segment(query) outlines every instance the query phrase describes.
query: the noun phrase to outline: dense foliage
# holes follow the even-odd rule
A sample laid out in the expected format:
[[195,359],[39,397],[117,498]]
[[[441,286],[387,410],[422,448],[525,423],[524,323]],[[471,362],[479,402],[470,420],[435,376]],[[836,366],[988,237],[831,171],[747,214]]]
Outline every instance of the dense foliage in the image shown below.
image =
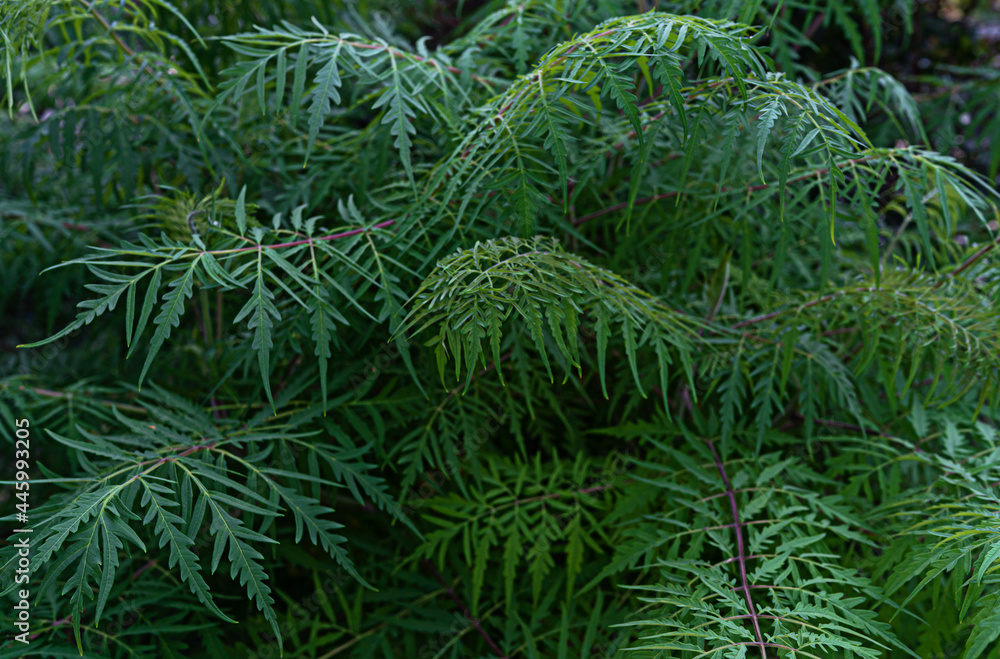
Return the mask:
[[[26,500],[14,486],[15,425],[30,421],[31,642],[6,641],[0,657],[349,657],[1000,658],[1000,323],[998,176],[1000,156],[999,6],[908,0],[692,1],[600,0],[374,1],[0,0],[0,224],[3,328],[0,358],[4,538]],[[18,553],[11,541],[0,550],[5,638],[14,628]]]

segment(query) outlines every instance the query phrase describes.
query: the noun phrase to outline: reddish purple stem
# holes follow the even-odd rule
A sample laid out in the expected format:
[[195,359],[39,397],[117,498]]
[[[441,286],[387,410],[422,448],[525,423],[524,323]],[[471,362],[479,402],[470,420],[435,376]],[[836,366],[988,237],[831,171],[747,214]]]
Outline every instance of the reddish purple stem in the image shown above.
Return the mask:
[[507,655],[503,653],[497,645],[481,625],[478,619],[474,617],[455,592],[453,588],[447,583],[434,565],[428,559],[423,559],[422,563],[432,574],[437,581],[444,587],[446,591],[457,605],[465,617],[470,621],[473,626],[485,640],[494,653],[501,659],[507,659]]
[[745,552],[742,534],[742,527],[735,492],[732,487],[723,463],[712,441],[706,440],[714,458],[716,466],[721,476],[726,489],[726,494],[730,502],[732,516],[734,520],[733,527],[736,535],[737,549],[737,558],[742,586],[737,590],[743,590],[749,614],[754,630],[756,638],[756,643],[760,650],[762,659],[767,659],[766,650],[759,623],[759,617],[756,612],[754,603],[750,594],[750,587],[748,583],[746,564],[747,558]]
[[320,241],[333,240],[359,234],[368,231],[389,226],[395,223],[395,220],[387,220],[367,228],[357,229],[321,237],[313,239],[313,238],[278,244],[249,247],[230,250],[224,250],[228,253],[251,251],[260,250],[261,248],[274,249],[289,247],[307,244]]

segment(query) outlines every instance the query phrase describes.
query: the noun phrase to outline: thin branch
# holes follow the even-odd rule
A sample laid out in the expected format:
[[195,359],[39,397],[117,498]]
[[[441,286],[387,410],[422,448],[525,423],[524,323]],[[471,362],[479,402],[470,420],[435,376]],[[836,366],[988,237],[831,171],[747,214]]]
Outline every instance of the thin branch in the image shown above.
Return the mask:
[[435,578],[445,589],[458,606],[464,616],[468,619],[498,657],[502,659],[507,659],[507,655],[504,654],[480,624],[479,620],[475,618],[469,610],[462,602],[455,592],[453,588],[445,581],[440,573],[432,563],[426,559],[422,559],[422,563],[432,574]]
[[386,227],[394,224],[396,220],[387,220],[367,228],[357,229],[344,232],[316,238],[312,238],[284,243],[214,251],[207,252],[213,254],[226,254],[250,251],[258,251],[262,247],[266,249],[276,249],[297,246],[322,241],[333,240],[363,233],[372,230]]
[[[573,226],[578,226],[598,217],[627,208],[628,202],[623,202],[602,209],[581,217],[573,221]],[[633,206],[642,205],[677,196],[683,191],[672,191],[634,200]],[[748,193],[770,188],[771,184],[759,184],[742,188],[733,188],[725,187],[718,189],[721,193],[744,192]],[[805,174],[788,179],[786,184],[819,177],[829,172],[830,167],[818,169]],[[849,160],[837,165],[838,168],[870,160],[882,156],[874,155]]]
[[[807,27],[803,34],[804,37],[811,42],[811,40],[815,33],[823,24],[826,18],[826,12],[820,12],[811,22]],[[798,53],[805,42],[794,45],[791,51]]]
[[[808,308],[833,300],[837,297],[845,295],[849,292],[875,292],[874,287],[866,287],[852,291],[840,291],[826,295],[795,307],[796,313]],[[740,322],[733,325],[731,329],[737,329],[769,320],[788,312],[792,308],[786,308],[757,316]]]
[[143,69],[155,79],[156,77],[155,73],[148,63],[143,62],[141,57],[137,56],[136,52],[124,42],[114,29],[92,3],[85,0],[78,0],[94,17],[106,30],[122,51],[138,62]]
[[613,488],[615,485],[613,483],[598,486],[594,486],[569,492],[560,492],[515,500],[513,503],[517,505],[538,501],[559,498],[569,495],[575,496],[594,493]]
[[[460,75],[464,73],[461,69],[450,65],[444,67],[436,60],[405,51],[399,50],[387,45],[375,44],[369,44],[350,41],[342,38],[335,37],[341,44],[350,46],[361,49],[374,50],[381,50],[385,51],[394,57],[404,59],[408,58],[420,63],[427,64],[439,70],[443,69],[455,75]],[[470,75],[472,79],[489,87],[488,81],[481,77],[470,72]]]
[[706,440],[726,489],[726,493],[730,502],[731,511],[734,521],[733,526],[737,543],[737,556],[743,592],[756,637],[756,643],[759,648],[762,659],[767,658],[765,646],[753,600],[749,592],[750,588],[747,577],[746,556],[738,507],[735,494],[722,461],[712,441]]
[[[623,202],[605,208],[575,219],[572,225],[579,226],[593,219],[627,208],[628,202]],[[664,199],[676,197],[679,193],[677,190],[673,192],[663,193],[635,200],[633,206],[643,205]]]
[[[980,258],[1000,244],[1000,234],[994,241],[986,245],[981,248],[958,267],[954,270],[950,272],[947,276],[952,278],[957,276],[976,263]],[[946,280],[942,279],[933,286],[931,290],[935,290],[941,286]]]
[[147,413],[146,409],[138,406],[106,400],[91,398],[85,394],[77,394],[54,391],[40,388],[26,387],[22,385],[18,387],[18,390],[24,392],[30,392],[43,397],[67,399],[80,398],[87,400],[95,404],[111,407],[116,407],[120,409],[143,414]]

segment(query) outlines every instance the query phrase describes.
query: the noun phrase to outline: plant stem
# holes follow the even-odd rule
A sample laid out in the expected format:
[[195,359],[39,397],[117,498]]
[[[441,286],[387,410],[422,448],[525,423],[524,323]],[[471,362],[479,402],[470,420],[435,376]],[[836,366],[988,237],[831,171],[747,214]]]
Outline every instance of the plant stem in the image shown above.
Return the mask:
[[435,578],[445,589],[458,606],[464,616],[468,619],[498,657],[502,659],[507,659],[507,657],[500,649],[483,628],[479,622],[462,602],[453,589],[443,578],[441,574],[429,560],[423,558],[422,563],[432,574]]
[[748,583],[746,564],[746,555],[743,540],[742,529],[736,497],[722,461],[719,456],[714,444],[711,440],[706,440],[726,489],[726,494],[729,500],[734,522],[733,526],[737,543],[737,558],[742,586],[738,589],[743,590],[750,618],[752,622],[758,647],[759,647],[762,659],[766,659],[766,650],[753,600],[750,594],[750,587]]

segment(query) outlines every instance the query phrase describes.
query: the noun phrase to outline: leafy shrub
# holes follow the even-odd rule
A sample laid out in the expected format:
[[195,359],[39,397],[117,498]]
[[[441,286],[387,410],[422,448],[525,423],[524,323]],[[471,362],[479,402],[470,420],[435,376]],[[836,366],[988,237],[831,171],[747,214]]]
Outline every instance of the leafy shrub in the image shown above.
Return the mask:
[[[960,8],[882,0],[853,3],[640,3],[543,0],[412,4],[33,0],[0,7],[0,60],[8,118],[0,132],[5,342],[0,413],[11,457],[16,420],[31,421],[31,643],[8,642],[0,656],[413,657],[1000,657],[997,404],[1000,400],[997,253],[998,88],[988,43],[920,76],[899,64]],[[16,601],[17,547],[0,549],[4,592]],[[2,496],[14,524],[15,489]]]

